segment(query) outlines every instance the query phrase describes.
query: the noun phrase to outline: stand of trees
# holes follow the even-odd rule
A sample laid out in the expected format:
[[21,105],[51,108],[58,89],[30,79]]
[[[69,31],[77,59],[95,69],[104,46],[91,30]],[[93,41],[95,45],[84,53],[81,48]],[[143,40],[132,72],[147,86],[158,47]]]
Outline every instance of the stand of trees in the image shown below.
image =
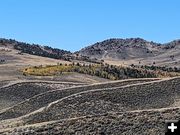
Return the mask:
[[145,69],[140,68],[124,67],[112,65],[104,64],[91,64],[87,65],[78,63],[74,64],[75,63],[67,65],[68,64],[60,64],[51,66],[47,66],[43,67],[44,66],[26,68],[23,72],[24,75],[33,75],[44,76],[59,75],[65,72],[76,72],[89,75],[96,76],[103,78],[114,80],[124,79],[131,78],[149,78],[166,77],[180,75],[175,73],[160,71],[158,70],[156,71]]
[[176,72],[180,73],[180,68],[174,67],[158,66],[154,66],[156,65],[149,66],[145,65],[137,66],[132,64],[131,67],[141,68],[144,69],[157,71],[161,70],[160,71],[172,72]]

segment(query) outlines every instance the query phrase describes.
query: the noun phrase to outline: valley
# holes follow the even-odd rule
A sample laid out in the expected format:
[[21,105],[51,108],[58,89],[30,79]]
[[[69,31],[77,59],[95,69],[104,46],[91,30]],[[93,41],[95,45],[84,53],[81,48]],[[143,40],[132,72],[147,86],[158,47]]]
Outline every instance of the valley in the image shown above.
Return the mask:
[[180,41],[176,40],[166,44],[160,44],[148,41],[138,38],[130,39],[111,39],[100,42],[73,53],[72,52],[56,49],[50,47],[24,43],[13,40],[1,39],[0,42],[0,128],[0,134],[5,135],[19,135],[23,134],[32,135],[84,134],[96,135],[122,134],[126,135],[153,134],[164,135],[165,129],[165,120],[170,120],[179,119],[180,115],[180,61]]

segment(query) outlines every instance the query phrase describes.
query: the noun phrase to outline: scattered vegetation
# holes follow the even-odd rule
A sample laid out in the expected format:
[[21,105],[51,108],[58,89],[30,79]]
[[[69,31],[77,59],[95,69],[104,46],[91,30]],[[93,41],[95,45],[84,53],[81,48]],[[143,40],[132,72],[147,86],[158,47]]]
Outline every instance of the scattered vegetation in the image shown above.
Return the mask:
[[141,68],[149,70],[160,71],[158,70],[162,71],[171,72],[176,72],[180,73],[180,68],[176,67],[172,67],[160,66],[150,65],[152,66],[142,65],[140,66],[134,65],[132,63],[131,67]]
[[[60,90],[56,90],[52,91],[50,90],[44,93],[37,95],[14,106],[1,112],[0,115],[0,120],[10,119],[15,118],[28,114],[45,106],[50,103],[61,99],[71,95],[74,94],[82,92],[89,91],[97,89],[105,89],[109,88],[122,87],[128,85],[136,84],[138,83],[142,83],[159,80],[160,79],[153,79],[155,78],[149,79],[146,78],[142,79],[132,79],[128,80],[112,81],[107,83],[101,83],[90,85],[75,87],[71,87],[74,85],[74,86],[78,86],[78,84],[75,85],[74,83],[73,85],[67,84],[63,84],[65,85],[58,88],[56,85],[51,87],[54,89],[62,89]],[[49,87],[48,83],[47,85],[42,86],[44,87]],[[27,88],[30,88],[30,85],[26,85]],[[10,95],[9,93],[8,97]],[[70,87],[72,88],[69,88]],[[47,100],[44,100],[45,99]]]
[[[9,107],[25,100],[38,94],[46,92],[53,89],[60,89],[69,87],[76,86],[75,84],[71,84],[67,83],[66,84],[60,83],[54,84],[56,83],[40,82],[21,82],[14,84],[5,86],[0,88],[0,111],[5,108]],[[1,102],[5,100],[7,102]]]
[[64,64],[64,65],[60,63],[61,64],[55,65],[41,66],[37,67],[37,66],[26,68],[23,70],[23,74],[26,75],[46,76],[60,75],[64,73],[71,72],[76,72],[80,73],[85,74],[96,76],[103,78],[114,80],[124,79],[131,78],[148,78],[167,77],[177,76],[180,74],[178,73],[171,72],[167,72],[160,70],[155,70],[147,69],[132,67],[128,67],[118,66],[106,64],[87,64],[89,65],[77,63],[69,64],[70,65]]
[[136,112],[114,113],[107,113],[99,115],[88,116],[84,117],[80,117],[72,119],[67,119],[59,121],[55,121],[55,122],[36,125],[25,126],[20,128],[15,128],[4,132],[4,135],[9,134],[52,134],[56,135],[67,134],[86,134],[107,135],[113,134],[118,135],[118,134],[131,135],[137,135],[141,134],[152,135],[164,135],[165,131],[164,124],[165,126],[165,120],[174,119],[179,119],[180,115],[180,110],[179,108],[175,109],[170,108],[170,109],[161,110],[161,111],[157,110],[145,111]]

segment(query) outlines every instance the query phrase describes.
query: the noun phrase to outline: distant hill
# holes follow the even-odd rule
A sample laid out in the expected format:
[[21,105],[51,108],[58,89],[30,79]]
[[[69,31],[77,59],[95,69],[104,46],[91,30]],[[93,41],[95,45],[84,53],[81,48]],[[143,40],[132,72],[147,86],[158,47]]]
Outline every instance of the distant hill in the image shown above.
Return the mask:
[[57,59],[68,61],[70,61],[74,60],[90,62],[95,63],[101,63],[101,61],[97,59],[92,59],[86,56],[80,56],[76,54],[74,54],[69,51],[64,50],[56,48],[53,48],[48,46],[44,46],[36,44],[31,44],[17,41],[12,39],[8,39],[0,38],[0,47],[2,47],[14,49],[19,51],[19,54],[27,53],[28,54],[40,56],[45,57]]
[[101,58],[107,58],[124,59],[128,59],[138,57],[146,57],[153,56],[158,53],[160,53],[161,45],[153,42],[149,42],[139,38],[131,38],[129,39],[111,39],[105,40],[101,42],[98,42],[90,46],[86,47],[79,51],[80,54],[82,55],[94,57]]
[[30,54],[35,55],[46,57],[52,58],[59,59],[67,60],[68,59],[67,55],[70,55],[73,54],[69,51],[64,50],[50,47],[48,46],[43,46],[36,44],[30,44],[22,42],[19,42],[15,40],[9,39],[0,39],[0,45],[3,46],[7,46],[11,48],[13,48],[20,51],[20,53],[26,53]]
[[[180,60],[179,62],[180,56],[180,40],[175,40],[171,42],[164,44],[157,43],[144,40],[145,39],[137,38],[129,38],[125,39],[111,39],[105,40],[101,42],[98,42],[90,46],[84,48],[77,52],[79,55],[86,56],[91,57],[89,58],[94,58],[106,60],[119,60],[128,62],[129,60],[129,65],[134,63],[137,64],[137,63],[142,61],[142,65],[149,64],[153,64],[153,62],[156,62],[156,64],[162,65],[167,63],[168,67],[170,65],[176,66],[174,65],[180,65]],[[135,61],[130,61],[130,60],[134,60]]]

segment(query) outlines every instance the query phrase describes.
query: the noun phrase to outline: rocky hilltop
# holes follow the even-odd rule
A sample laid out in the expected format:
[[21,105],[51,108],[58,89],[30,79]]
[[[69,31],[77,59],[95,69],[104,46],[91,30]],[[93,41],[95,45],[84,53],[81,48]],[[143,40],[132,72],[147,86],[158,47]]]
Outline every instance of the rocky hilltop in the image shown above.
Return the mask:
[[122,59],[138,57],[144,57],[153,56],[158,53],[160,53],[160,49],[162,49],[160,45],[160,44],[155,43],[153,42],[149,42],[139,38],[131,38],[129,39],[111,39],[105,40],[101,42],[98,42],[93,45],[86,47],[79,51],[80,54],[83,55],[95,57],[102,58],[113,58]]

